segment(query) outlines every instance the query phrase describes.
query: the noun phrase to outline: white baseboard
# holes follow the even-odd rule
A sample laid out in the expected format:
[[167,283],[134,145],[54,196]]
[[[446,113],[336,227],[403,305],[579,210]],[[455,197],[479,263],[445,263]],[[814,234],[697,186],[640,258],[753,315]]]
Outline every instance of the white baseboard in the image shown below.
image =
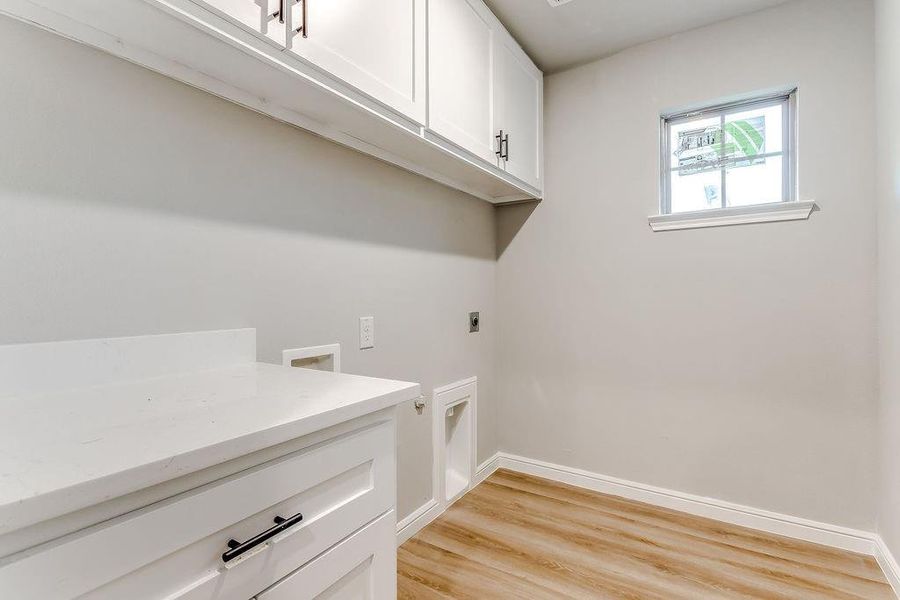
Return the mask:
[[896,595],[900,598],[900,566],[881,536],[876,536],[876,548],[875,557],[882,569],[888,581],[891,585]]
[[498,453],[479,465],[471,487],[475,487],[486,479],[499,468],[500,454]]
[[[442,514],[448,506],[443,506],[436,499],[432,498],[408,516],[399,522],[397,526],[397,546],[401,545]],[[499,453],[490,458],[479,466],[473,479],[470,489],[479,484],[499,468]]]
[[397,546],[402,544],[440,515],[442,511],[440,504],[436,499],[432,498],[397,524]]
[[857,530],[736,504],[721,500],[684,493],[593,473],[586,471],[504,453],[499,453],[499,467],[621,497],[775,534],[869,555],[876,555],[876,537],[874,533]]

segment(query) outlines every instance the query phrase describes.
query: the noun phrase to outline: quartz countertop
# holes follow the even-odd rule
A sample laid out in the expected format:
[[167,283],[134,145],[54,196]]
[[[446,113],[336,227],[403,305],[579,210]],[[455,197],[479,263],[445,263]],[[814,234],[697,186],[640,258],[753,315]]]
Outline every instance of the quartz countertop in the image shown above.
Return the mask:
[[0,533],[59,516],[221,463],[418,397],[419,384],[255,363],[51,393],[0,396]]

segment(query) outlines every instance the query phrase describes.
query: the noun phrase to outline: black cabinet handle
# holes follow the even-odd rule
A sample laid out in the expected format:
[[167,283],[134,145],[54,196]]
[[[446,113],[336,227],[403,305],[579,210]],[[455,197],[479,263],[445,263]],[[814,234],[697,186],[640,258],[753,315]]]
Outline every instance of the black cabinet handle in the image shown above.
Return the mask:
[[508,160],[509,136],[508,132],[504,137],[504,131],[500,129],[499,135],[496,135],[495,138],[498,143],[498,150],[494,152],[500,159],[504,160]]
[[244,542],[239,542],[231,538],[227,543],[229,550],[222,554],[222,560],[226,563],[240,556],[250,550],[264,543],[276,535],[301,522],[303,518],[302,513],[299,513],[287,519],[277,516],[274,519],[274,526]]

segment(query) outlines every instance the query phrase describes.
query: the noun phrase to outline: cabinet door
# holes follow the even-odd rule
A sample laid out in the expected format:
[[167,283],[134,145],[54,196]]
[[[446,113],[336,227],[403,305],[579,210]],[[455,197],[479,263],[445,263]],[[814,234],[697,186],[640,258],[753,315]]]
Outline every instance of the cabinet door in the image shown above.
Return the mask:
[[424,125],[426,110],[425,78],[426,0],[300,0],[285,0],[291,16],[289,51],[417,122]]
[[505,159],[501,161],[501,167],[516,178],[541,189],[542,112],[543,76],[512,40],[498,34],[494,47],[494,115],[497,134],[501,129],[508,140],[503,147]]
[[468,151],[492,163],[496,161],[491,99],[492,78],[491,74],[492,28],[485,14],[486,9],[479,0],[431,0],[429,8],[429,129]]
[[287,15],[281,16],[281,0],[203,0],[196,3],[209,7],[215,12],[274,43],[283,47],[285,42],[286,21]]

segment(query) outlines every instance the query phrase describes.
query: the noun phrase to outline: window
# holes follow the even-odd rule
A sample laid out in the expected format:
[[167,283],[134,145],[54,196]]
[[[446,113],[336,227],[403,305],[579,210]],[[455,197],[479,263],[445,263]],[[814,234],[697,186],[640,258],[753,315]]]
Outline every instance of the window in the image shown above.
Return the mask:
[[662,117],[662,151],[661,214],[666,215],[790,202],[795,201],[795,91],[684,113]]

